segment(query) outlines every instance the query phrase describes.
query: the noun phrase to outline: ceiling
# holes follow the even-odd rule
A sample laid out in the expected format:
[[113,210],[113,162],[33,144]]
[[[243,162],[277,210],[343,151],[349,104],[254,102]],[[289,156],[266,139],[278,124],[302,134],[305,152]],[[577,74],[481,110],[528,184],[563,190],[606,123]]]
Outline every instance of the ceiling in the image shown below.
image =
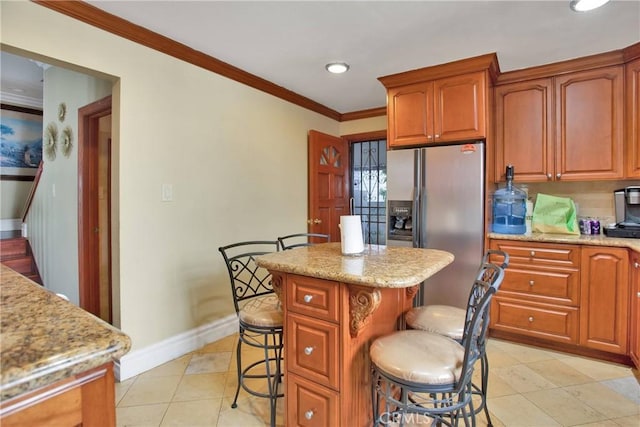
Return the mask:
[[[568,0],[526,1],[198,1],[177,0],[167,1],[91,1],[89,4],[167,37],[315,101],[342,114],[385,106],[386,96],[378,77],[493,52],[497,53],[501,71],[509,71],[623,48],[640,41],[640,1],[614,0],[597,10],[579,13],[570,10]],[[325,64],[332,61],[346,61],[352,67],[345,75],[332,75],[325,71]]]

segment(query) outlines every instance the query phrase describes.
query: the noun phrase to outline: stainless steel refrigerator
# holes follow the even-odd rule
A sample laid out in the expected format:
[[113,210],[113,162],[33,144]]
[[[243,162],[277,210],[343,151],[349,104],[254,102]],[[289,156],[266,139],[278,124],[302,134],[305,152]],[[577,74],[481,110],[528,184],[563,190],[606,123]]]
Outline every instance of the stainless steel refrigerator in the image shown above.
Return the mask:
[[416,149],[391,150],[387,152],[387,244],[439,249],[451,252],[455,257],[454,262],[423,283],[416,304],[446,304],[466,308],[469,291],[479,267],[484,251],[485,153],[483,141],[478,143],[440,146]]

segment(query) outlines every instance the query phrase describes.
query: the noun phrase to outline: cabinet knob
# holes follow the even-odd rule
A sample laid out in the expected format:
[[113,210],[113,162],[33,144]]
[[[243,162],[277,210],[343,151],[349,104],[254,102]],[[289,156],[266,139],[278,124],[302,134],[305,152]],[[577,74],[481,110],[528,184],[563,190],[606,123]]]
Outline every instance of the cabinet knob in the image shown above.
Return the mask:
[[314,411],[312,410],[307,410],[304,415],[307,420],[311,420],[312,419],[314,415]]
[[560,179],[561,178],[561,174],[559,173],[556,174],[556,179]]
[[547,179],[550,180],[552,179],[552,174],[550,173],[547,174]]
[[305,355],[309,356],[310,355],[313,353],[315,347],[307,346],[304,350]]
[[639,268],[640,267],[640,263],[636,262],[635,261],[634,266],[635,268]]
[[528,319],[528,320],[530,323],[534,321],[534,317],[532,316],[531,315]]
[[530,280],[529,283],[530,286],[534,286],[534,280]]
[[640,298],[640,292],[638,292],[637,295],[638,298]]
[[434,136],[436,139],[440,137],[440,135],[439,134],[435,134]]
[[312,295],[306,294],[303,298],[304,302],[306,303],[310,303],[312,301],[313,297]]
[[530,255],[531,257],[535,257],[536,254],[535,251],[530,251]]

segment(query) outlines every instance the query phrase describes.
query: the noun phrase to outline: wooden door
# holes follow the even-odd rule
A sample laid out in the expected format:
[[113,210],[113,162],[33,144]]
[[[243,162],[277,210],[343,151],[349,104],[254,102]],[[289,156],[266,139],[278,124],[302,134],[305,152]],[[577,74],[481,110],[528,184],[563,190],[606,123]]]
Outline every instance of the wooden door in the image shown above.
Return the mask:
[[388,118],[388,143],[389,147],[411,146],[433,142],[433,82],[423,82],[389,89],[387,94],[388,102],[387,110]]
[[541,79],[503,85],[495,88],[496,116],[496,142],[495,177],[497,182],[505,180],[505,167],[510,164],[515,167],[515,181],[536,182],[552,180],[554,172],[554,143],[552,83],[550,79]]
[[111,115],[112,98],[109,96],[78,109],[78,260],[80,307],[110,323],[112,322],[111,299],[111,288],[110,203],[109,173],[110,165],[110,151],[101,132],[101,119]]
[[452,141],[461,141],[482,138],[486,137],[486,95],[487,87],[485,71],[436,80],[433,85],[434,110],[433,127],[433,141],[439,142]]
[[640,59],[637,59],[627,64],[626,73],[626,100],[627,122],[627,172],[625,176],[635,178],[640,177]]
[[626,354],[628,337],[629,291],[629,269],[627,248],[595,247],[584,246],[582,250],[581,263],[581,293],[580,316],[580,345],[590,348],[621,354]]
[[340,231],[338,226],[341,215],[349,215],[349,156],[348,141],[312,130],[309,132],[308,147],[308,232],[329,234],[332,242],[340,242]]
[[630,355],[637,369],[640,368],[640,255],[633,250],[631,253],[631,287],[631,307],[630,324],[631,328],[630,333]]
[[623,144],[624,124],[623,120],[624,102],[623,92],[624,86],[622,65],[603,68],[555,77],[556,117],[556,180],[580,180],[617,179],[623,177]]

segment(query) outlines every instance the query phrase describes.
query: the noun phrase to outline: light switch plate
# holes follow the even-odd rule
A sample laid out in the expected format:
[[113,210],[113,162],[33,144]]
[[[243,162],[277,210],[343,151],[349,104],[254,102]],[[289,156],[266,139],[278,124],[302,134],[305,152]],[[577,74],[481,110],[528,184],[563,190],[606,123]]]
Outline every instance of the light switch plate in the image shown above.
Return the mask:
[[172,184],[162,184],[161,196],[161,200],[164,201],[172,201],[173,199],[173,191]]

